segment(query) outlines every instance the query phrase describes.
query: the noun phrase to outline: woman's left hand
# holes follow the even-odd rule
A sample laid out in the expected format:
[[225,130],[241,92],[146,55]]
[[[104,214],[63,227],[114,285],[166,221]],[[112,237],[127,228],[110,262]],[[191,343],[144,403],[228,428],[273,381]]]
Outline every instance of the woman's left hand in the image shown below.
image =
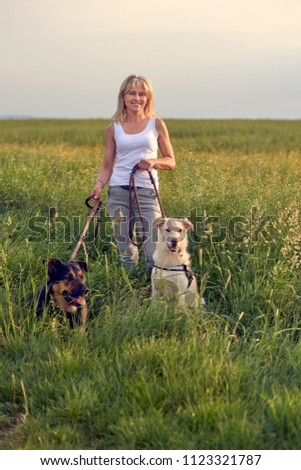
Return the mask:
[[154,160],[150,159],[149,160],[141,159],[138,165],[138,168],[142,170],[151,170],[154,166]]

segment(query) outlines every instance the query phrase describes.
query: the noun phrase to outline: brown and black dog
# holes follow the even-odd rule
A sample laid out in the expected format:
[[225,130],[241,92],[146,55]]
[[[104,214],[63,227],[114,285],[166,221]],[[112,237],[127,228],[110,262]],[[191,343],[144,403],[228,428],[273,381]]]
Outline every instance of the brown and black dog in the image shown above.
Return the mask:
[[37,302],[36,311],[36,315],[39,320],[42,316],[45,307],[50,306],[54,310],[56,307],[65,313],[72,329],[75,324],[82,326],[86,323],[88,312],[85,295],[88,291],[85,281],[84,274],[88,270],[86,261],[73,260],[69,262],[64,262],[55,258],[42,261],[48,267],[48,280],[46,285],[38,289],[36,296]]

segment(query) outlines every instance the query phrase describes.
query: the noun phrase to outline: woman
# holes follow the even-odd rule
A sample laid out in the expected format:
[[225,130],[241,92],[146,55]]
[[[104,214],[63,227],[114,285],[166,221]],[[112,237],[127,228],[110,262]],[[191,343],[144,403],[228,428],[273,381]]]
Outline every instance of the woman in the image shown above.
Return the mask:
[[[131,75],[122,84],[119,92],[117,110],[112,119],[112,123],[106,128],[104,159],[99,171],[95,186],[91,193],[95,200],[100,196],[102,190],[110,180],[108,193],[107,204],[122,262],[127,269],[135,267],[138,262],[138,248],[131,241],[129,237],[129,220],[132,215],[138,220],[137,204],[133,202],[133,215],[129,211],[129,179],[133,166],[138,165],[138,169],[135,174],[135,179],[143,218],[146,223],[145,228],[147,239],[144,244],[144,248],[147,265],[150,271],[154,263],[152,258],[155,247],[152,231],[152,221],[161,214],[158,202],[147,170],[150,170],[158,188],[157,170],[172,170],[175,166],[175,159],[167,128],[164,122],[155,116],[152,86],[148,80],[141,76]],[[158,147],[162,157],[157,158]]]

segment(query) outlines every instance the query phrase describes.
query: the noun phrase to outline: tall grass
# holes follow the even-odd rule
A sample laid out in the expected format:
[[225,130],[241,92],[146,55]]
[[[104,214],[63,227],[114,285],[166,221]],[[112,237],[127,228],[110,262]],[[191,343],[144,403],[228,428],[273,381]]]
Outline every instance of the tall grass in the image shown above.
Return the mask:
[[90,319],[85,333],[70,330],[62,318],[46,318],[44,322],[36,322],[34,312],[28,303],[28,296],[45,282],[47,274],[41,260],[53,256],[68,259],[89,215],[83,201],[93,186],[103,151],[102,137],[107,121],[42,121],[0,122],[0,137],[3,178],[1,186],[2,214],[1,230],[2,248],[2,300],[0,318],[0,449],[299,449],[301,425],[300,380],[301,247],[300,194],[300,121],[167,121],[177,160],[175,172],[160,172],[160,191],[166,214],[190,217],[196,227],[189,244],[195,274],[207,304],[203,310],[178,309],[175,305],[162,302],[153,303],[142,260],[136,276],[129,278],[121,266],[105,209],[101,212],[101,233],[96,245],[92,247],[92,232],[88,237],[85,250],[80,251],[79,256],[88,260],[90,268],[88,275]]

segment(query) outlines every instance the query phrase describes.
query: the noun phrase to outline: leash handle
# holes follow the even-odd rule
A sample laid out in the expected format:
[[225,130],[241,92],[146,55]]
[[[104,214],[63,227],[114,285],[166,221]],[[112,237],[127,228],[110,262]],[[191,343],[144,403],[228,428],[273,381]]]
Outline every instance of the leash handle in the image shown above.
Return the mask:
[[[131,172],[129,183],[129,209],[130,213],[129,230],[129,237],[131,241],[134,245],[138,247],[142,246],[146,239],[145,227],[144,225],[141,207],[139,201],[137,189],[136,187],[134,175],[139,168],[138,165],[140,164],[136,164],[133,168]],[[132,190],[133,190],[137,205],[140,220],[142,225],[142,229],[143,233],[141,242],[137,243],[135,240],[133,231],[134,227],[133,215],[132,202]],[[161,214],[165,219],[165,213],[163,207],[155,181],[151,172],[151,170],[144,170],[148,172],[150,180],[154,188],[158,202],[160,207]]]
[[[130,177],[129,182],[129,237],[132,243],[137,247],[141,247],[144,243],[146,239],[146,234],[145,227],[140,204],[137,190],[134,177],[135,172],[138,168],[138,164],[133,167]],[[140,220],[142,227],[142,238],[140,242],[136,242],[134,232],[133,208],[132,206],[132,192],[133,190],[136,201]]]
[[[153,176],[151,170],[143,170],[148,172],[150,180],[154,188],[156,195],[160,208],[161,214],[163,218],[166,218],[165,212],[159,195],[158,189]],[[130,188],[132,180],[134,183],[134,176],[136,172],[138,169],[139,163],[133,167],[130,177]]]
[[138,169],[138,165],[140,164],[135,164],[137,165],[134,165],[133,169],[132,167],[131,176],[132,174],[133,176]]
[[[99,210],[102,202],[101,198],[94,199],[93,195],[90,195],[85,201],[86,206],[90,209],[92,209],[97,208],[95,209]],[[88,202],[93,199],[94,200],[94,204],[92,205]]]

